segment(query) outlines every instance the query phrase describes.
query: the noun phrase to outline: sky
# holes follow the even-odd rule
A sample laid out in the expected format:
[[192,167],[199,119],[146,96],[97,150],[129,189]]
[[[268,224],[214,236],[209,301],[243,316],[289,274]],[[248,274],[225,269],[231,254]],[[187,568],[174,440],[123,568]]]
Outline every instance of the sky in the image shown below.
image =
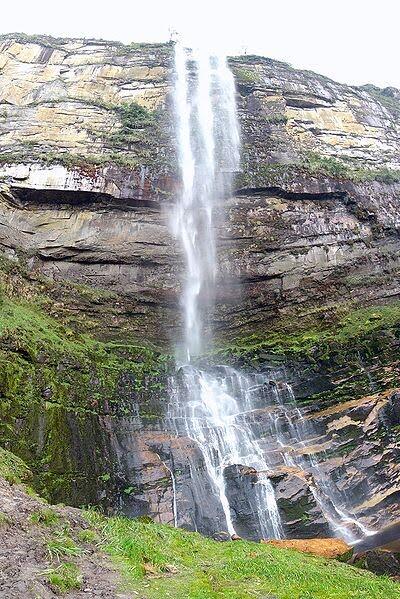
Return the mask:
[[32,34],[49,34],[55,36],[99,38],[125,42],[168,41],[172,31],[178,31],[187,45],[194,46],[201,44],[222,49],[229,54],[258,54],[290,63],[293,67],[313,70],[340,82],[356,85],[372,83],[380,87],[393,86],[400,88],[399,50],[400,0],[164,0],[69,0],[61,2],[54,0],[19,0],[13,3],[8,2],[1,8],[0,33],[21,32]]

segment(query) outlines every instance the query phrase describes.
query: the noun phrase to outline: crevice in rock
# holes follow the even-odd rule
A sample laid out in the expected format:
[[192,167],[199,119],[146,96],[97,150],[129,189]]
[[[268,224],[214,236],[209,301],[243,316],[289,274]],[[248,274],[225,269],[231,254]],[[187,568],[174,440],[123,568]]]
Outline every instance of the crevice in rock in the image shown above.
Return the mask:
[[117,198],[110,194],[91,191],[77,190],[45,189],[39,189],[16,187],[11,187],[13,194],[21,203],[25,208],[31,206],[37,207],[50,206],[59,208],[62,207],[82,207],[89,208],[95,206],[98,208],[110,208],[113,210],[129,210],[142,207],[158,209],[159,202],[148,198],[133,197],[125,198]]
[[238,196],[252,196],[277,197],[285,199],[298,201],[303,200],[314,200],[321,201],[333,199],[345,200],[348,196],[347,191],[318,192],[314,193],[308,192],[296,192],[288,191],[276,186],[269,186],[267,187],[261,187],[243,188],[236,190],[235,195]]

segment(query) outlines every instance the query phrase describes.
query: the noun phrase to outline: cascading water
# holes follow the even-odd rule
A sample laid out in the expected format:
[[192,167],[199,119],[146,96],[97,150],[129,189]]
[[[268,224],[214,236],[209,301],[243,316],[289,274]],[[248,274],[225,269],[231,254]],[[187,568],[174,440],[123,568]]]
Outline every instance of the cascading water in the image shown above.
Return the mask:
[[190,362],[191,357],[199,353],[204,332],[203,319],[205,312],[211,309],[216,271],[216,256],[213,229],[213,209],[215,202],[229,191],[232,174],[239,166],[239,134],[236,111],[234,79],[223,56],[211,56],[201,50],[191,54],[177,42],[175,53],[175,102],[179,163],[182,185],[182,191],[174,215],[173,230],[183,246],[186,264],[186,276],[183,283],[182,304],[185,328],[185,359]]
[[[276,404],[281,409],[269,413],[270,419],[270,433],[276,440],[281,449],[283,461],[287,466],[296,468],[310,476],[309,487],[316,501],[330,526],[333,533],[350,543],[354,543],[361,538],[375,533],[368,528],[361,521],[352,516],[343,504],[343,499],[334,484],[321,469],[318,459],[312,452],[307,452],[307,444],[312,444],[313,440],[317,438],[317,434],[310,420],[305,419],[300,409],[296,405],[295,398],[291,386],[284,382],[281,387],[273,386]],[[284,434],[279,420],[283,420],[286,426],[287,434]]]
[[[200,351],[204,328],[204,314],[212,309],[213,291],[216,274],[216,255],[213,228],[213,206],[231,191],[231,176],[239,166],[239,139],[234,82],[225,57],[198,51],[190,53],[178,42],[175,53],[175,103],[182,192],[175,213],[174,230],[183,247],[186,261],[186,277],[183,283],[182,303],[185,327],[185,357],[187,364],[182,366],[184,374],[179,386],[173,380],[170,385],[188,436],[194,439],[201,450],[214,493],[219,497],[229,533],[235,533],[225,488],[224,469],[231,464],[245,464],[261,471],[269,468],[250,428],[236,421],[241,410],[233,396],[228,392],[223,378],[217,378],[192,366],[189,361]],[[260,482],[255,493],[255,506],[258,516],[261,534],[278,537],[283,533],[271,483],[266,476],[260,475]]]
[[255,469],[258,473],[258,482],[254,489],[252,504],[254,516],[260,536],[267,538],[281,538],[283,531],[272,485],[267,475],[270,467],[262,450],[253,433],[250,425],[243,417],[244,411],[248,408],[236,399],[246,400],[250,393],[251,383],[247,377],[233,369],[225,366],[218,367],[218,373],[208,373],[189,365],[181,368],[180,385],[174,378],[172,382],[172,396],[175,401],[174,418],[179,433],[185,433],[195,440],[201,451],[207,472],[210,479],[212,492],[219,498],[225,518],[228,531],[231,535],[236,532],[226,491],[225,468],[234,465],[242,465]]
[[[311,479],[310,489],[333,531],[350,541],[370,532],[346,511],[333,482],[325,479],[315,458],[303,451],[314,432],[295,405],[290,386],[283,382],[283,396],[265,375],[245,375],[223,365],[201,371],[192,361],[203,348],[207,318],[212,314],[215,282],[217,274],[213,216],[215,204],[221,204],[231,191],[232,176],[239,166],[239,131],[237,118],[234,81],[224,56],[188,50],[177,42],[175,49],[175,82],[174,93],[179,163],[181,178],[181,192],[173,218],[173,229],[182,246],[186,264],[181,301],[185,332],[182,351],[178,352],[177,372],[170,380],[170,419],[177,433],[193,439],[202,457],[204,472],[199,473],[195,466],[191,466],[192,493],[205,505],[218,502],[222,518],[214,517],[214,526],[221,525],[234,535],[236,517],[227,492],[226,470],[233,466],[248,467],[257,474],[257,481],[252,487],[249,501],[257,536],[280,538],[284,533],[269,473],[280,462],[308,473]],[[253,415],[260,409],[267,409],[268,435],[276,449],[269,452],[254,431],[257,427]],[[174,520],[176,525],[179,519],[174,474],[171,470],[174,486]],[[195,516],[191,524],[198,529]],[[282,418],[286,425],[285,433],[282,428]],[[204,485],[204,474],[209,481]]]

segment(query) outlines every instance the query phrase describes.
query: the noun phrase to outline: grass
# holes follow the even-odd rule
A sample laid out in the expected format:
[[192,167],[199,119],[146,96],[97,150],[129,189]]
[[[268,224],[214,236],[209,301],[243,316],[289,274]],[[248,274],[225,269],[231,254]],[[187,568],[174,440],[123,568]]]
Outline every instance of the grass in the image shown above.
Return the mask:
[[78,536],[79,541],[83,543],[97,543],[99,540],[98,534],[94,531],[90,529],[85,529],[80,531],[79,531],[77,536]]
[[50,508],[44,508],[32,513],[30,517],[31,523],[38,525],[51,526],[59,523],[60,519],[59,515]]
[[74,563],[66,563],[62,564],[56,568],[50,568],[42,573],[47,582],[56,590],[63,593],[73,590],[79,590],[82,585],[83,579],[78,568]]
[[255,166],[252,162],[252,158],[246,157],[246,146],[243,161],[246,167],[243,172],[239,175],[236,183],[238,187],[270,185],[279,186],[288,179],[301,175],[330,177],[335,179],[349,181],[360,184],[376,181],[387,184],[400,183],[400,169],[391,168],[384,165],[377,167],[364,168],[358,161],[347,159],[339,159],[334,157],[321,155],[316,152],[305,152],[297,162],[283,164],[279,163],[258,162]]
[[3,512],[0,511],[0,528],[3,526],[9,525],[12,522],[8,515]]
[[141,597],[148,599],[174,598],[180,599],[265,599],[271,594],[279,599],[394,599],[399,597],[400,587],[395,583],[345,564],[304,555],[291,550],[284,550],[245,541],[221,543],[205,538],[198,534],[166,526],[118,517],[107,518],[94,511],[89,511],[85,513],[89,521],[98,531],[104,550],[113,557],[134,590],[140,591]]
[[70,169],[80,169],[91,172],[98,168],[108,165],[117,165],[126,168],[132,169],[137,167],[141,163],[134,155],[125,155],[118,152],[109,152],[98,154],[80,154],[63,151],[56,152],[52,151],[43,152],[35,150],[34,154],[30,151],[0,154],[0,164],[7,164],[29,162],[38,162],[49,165],[56,164],[60,164]]
[[48,552],[51,559],[55,559],[60,560],[60,558],[65,556],[70,557],[79,557],[82,553],[82,549],[76,545],[72,538],[67,535],[64,531],[57,531],[53,538],[49,539],[46,543],[46,547]]
[[[2,351],[12,358],[7,360],[0,373],[0,389],[6,398],[9,395],[15,398],[16,386],[23,373],[24,367],[23,362],[38,364],[43,372],[50,373],[49,367],[53,366],[57,371],[57,363],[64,362],[63,372],[65,377],[68,366],[76,377],[79,371],[88,373],[86,377],[90,378],[90,371],[96,370],[101,379],[114,383],[120,371],[130,371],[135,373],[136,389],[140,388],[143,383],[143,378],[148,374],[156,375],[163,362],[163,357],[157,355],[148,348],[138,345],[98,341],[87,334],[80,334],[58,322],[33,301],[25,301],[3,296],[0,300],[0,362],[2,357]],[[53,384],[60,383],[60,374],[55,372],[55,381],[48,379],[46,385],[52,392],[52,403],[63,403],[62,397],[68,395],[66,388],[60,389],[58,399]],[[29,378],[21,391],[28,400],[30,383]],[[93,385],[90,394],[93,399],[95,391]]]
[[400,171],[383,166],[378,168],[364,168],[355,162],[349,160],[345,161],[329,156],[324,156],[314,152],[308,152],[303,155],[302,167],[306,169],[311,174],[321,174],[340,179],[346,179],[355,182],[361,183],[371,181],[376,181],[389,184],[400,182]]

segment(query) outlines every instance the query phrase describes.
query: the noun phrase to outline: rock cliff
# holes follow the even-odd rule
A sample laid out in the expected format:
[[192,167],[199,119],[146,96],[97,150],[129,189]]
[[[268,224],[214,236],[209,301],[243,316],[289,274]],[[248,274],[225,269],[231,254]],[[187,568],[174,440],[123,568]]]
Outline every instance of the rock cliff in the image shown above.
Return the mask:
[[[50,497],[75,503],[100,502],[132,514],[149,513],[164,522],[174,521],[171,470],[176,473],[182,525],[194,527],[193,512],[202,509],[190,489],[188,455],[204,469],[190,439],[177,437],[166,421],[168,352],[180,326],[179,300],[182,253],[170,233],[169,219],[178,185],[171,103],[173,45],[124,45],[110,42],[15,35],[0,36],[0,245],[3,256],[0,399],[5,423],[3,441],[31,464],[37,483]],[[325,452],[323,468],[334,472],[356,511],[375,524],[398,518],[398,385],[399,306],[400,104],[396,94],[370,86],[352,88],[269,59],[244,55],[229,61],[236,80],[243,151],[233,197],[221,199],[216,220],[220,268],[215,313],[209,317],[218,337],[219,351],[207,360],[225,359],[249,369],[284,368],[298,401],[307,404],[319,432],[310,451]],[[309,536],[327,528],[301,472],[285,471],[277,463],[273,478],[288,533]],[[208,509],[195,517],[207,533]],[[239,518],[246,522],[246,497],[241,497]],[[228,474],[235,494],[235,478],[242,472]],[[262,435],[262,411],[257,424]]]

